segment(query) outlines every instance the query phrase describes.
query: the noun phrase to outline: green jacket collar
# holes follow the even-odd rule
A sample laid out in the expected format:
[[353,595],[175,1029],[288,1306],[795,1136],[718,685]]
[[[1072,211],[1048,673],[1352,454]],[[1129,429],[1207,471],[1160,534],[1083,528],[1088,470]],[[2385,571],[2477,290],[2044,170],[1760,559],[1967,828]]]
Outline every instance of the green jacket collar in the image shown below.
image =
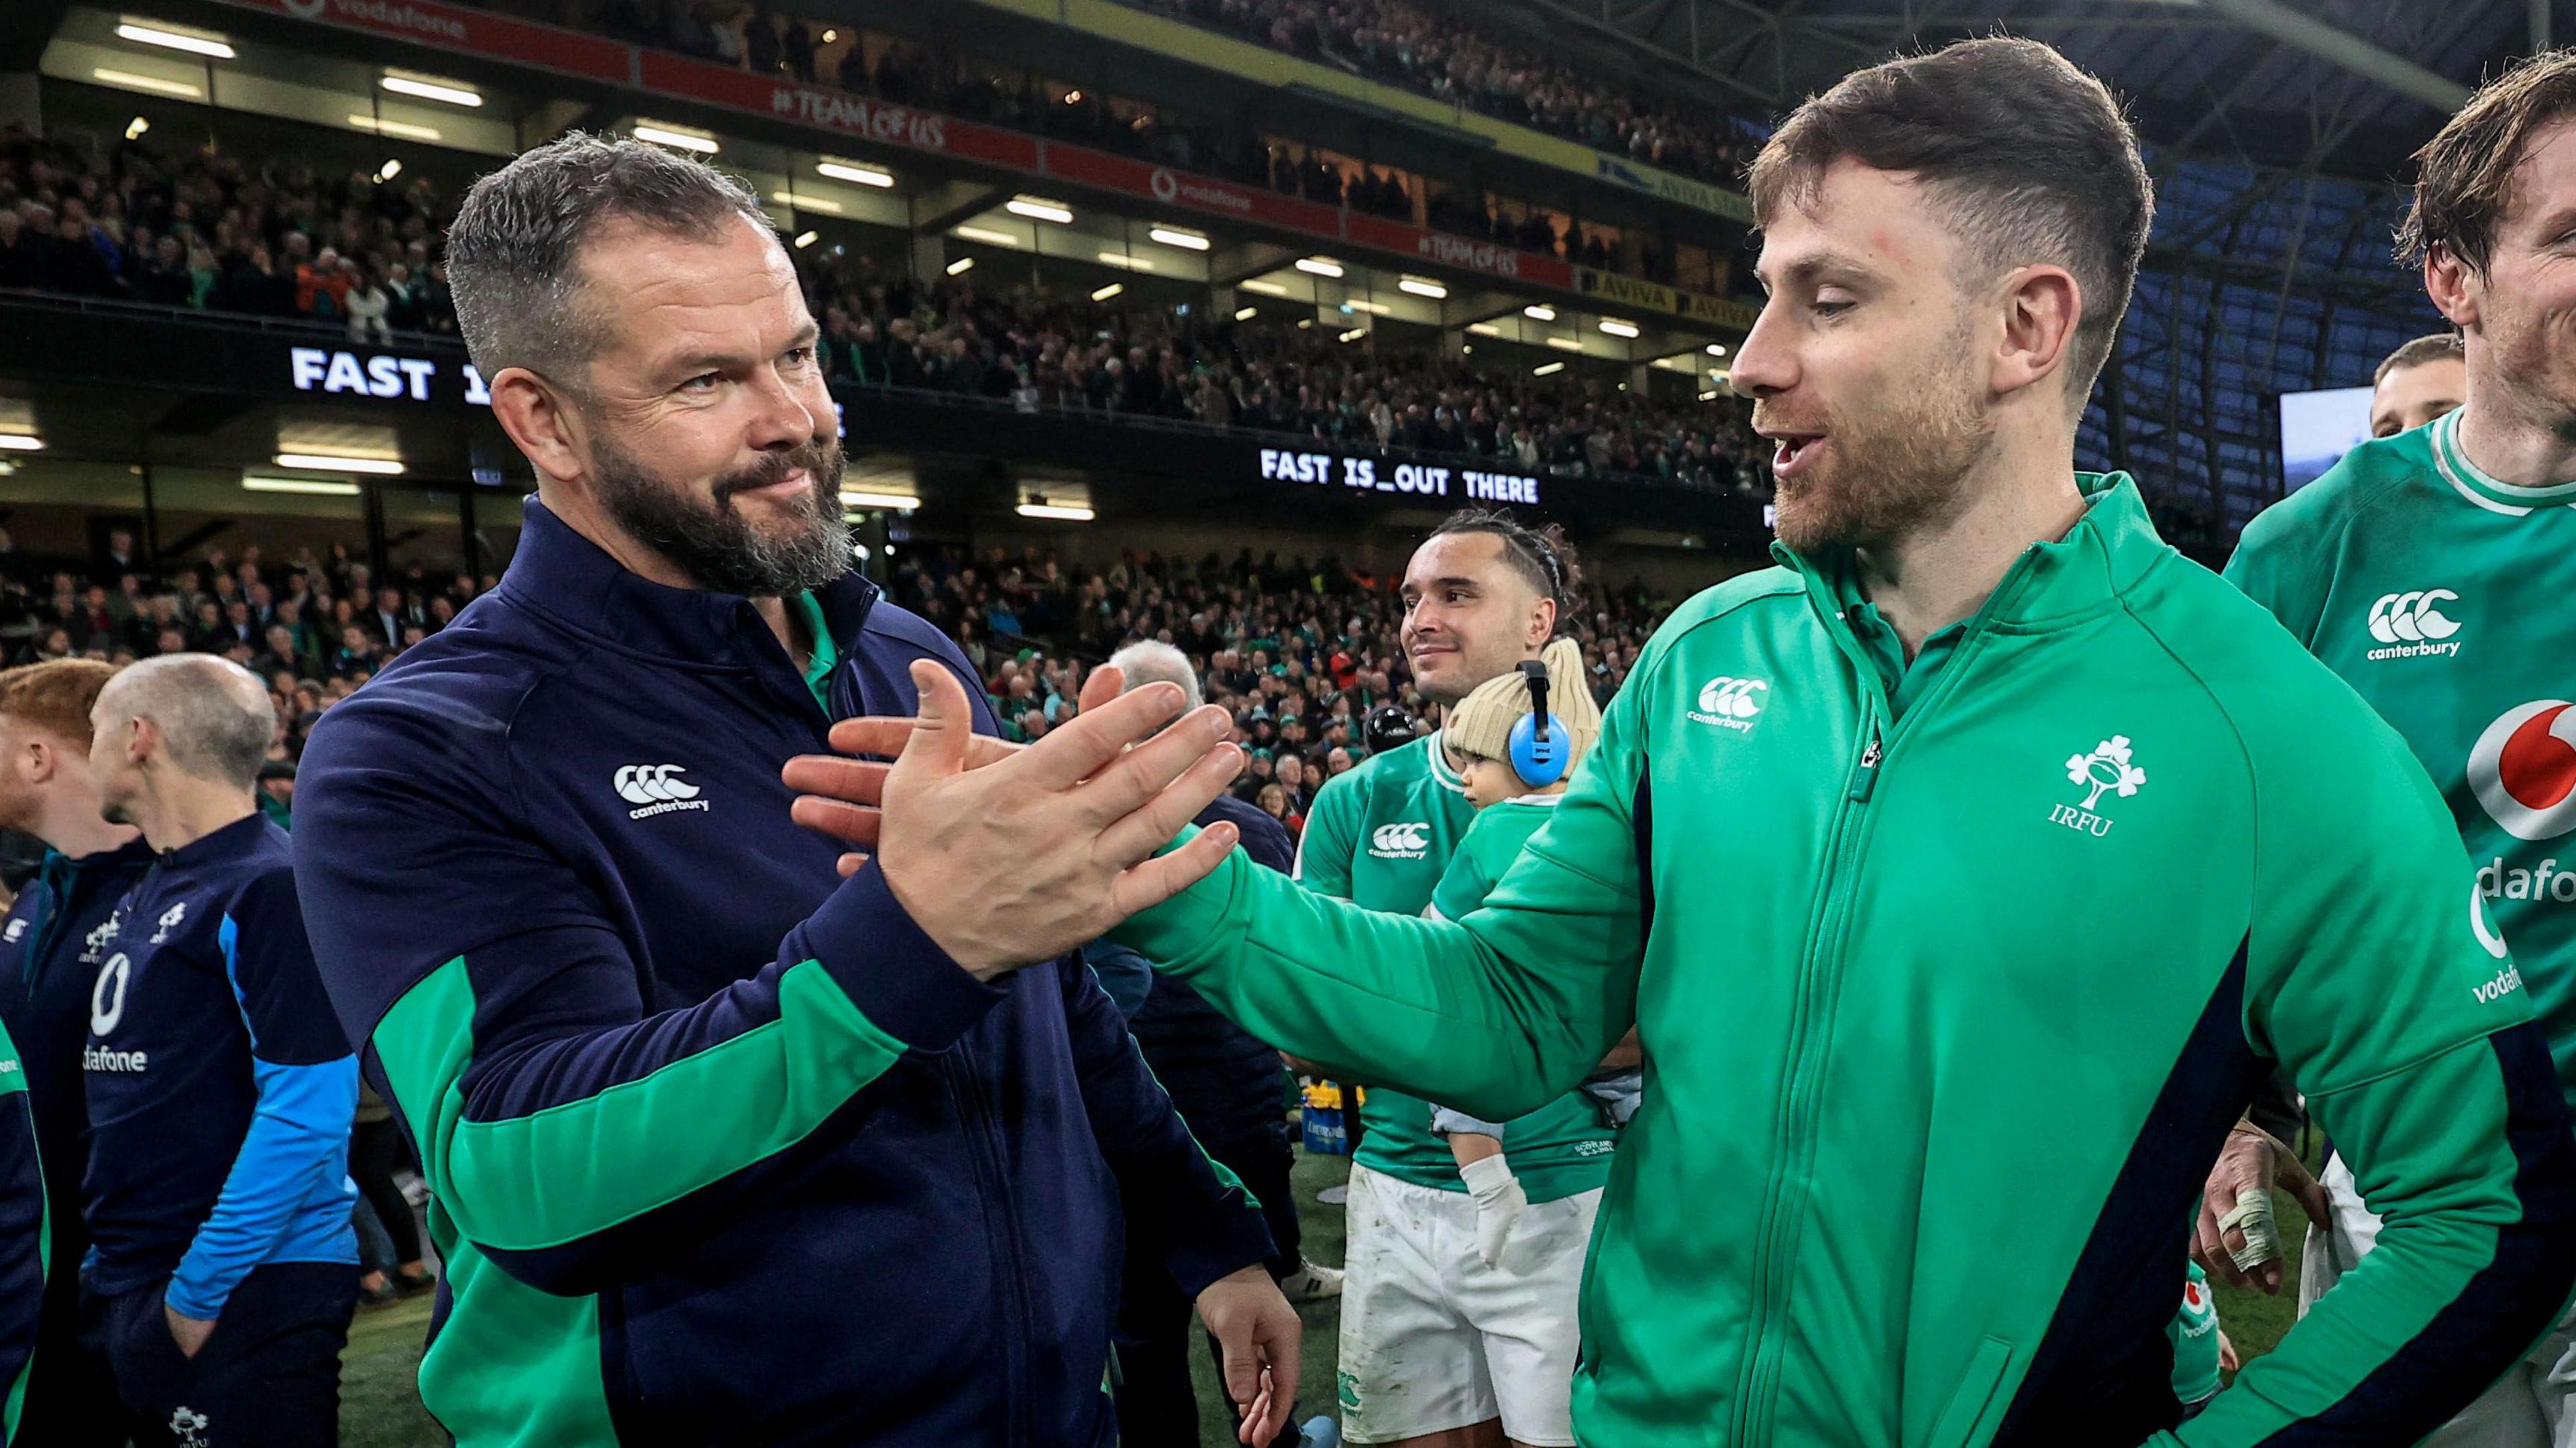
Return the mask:
[[[2029,633],[2075,622],[2111,607],[2152,568],[2174,554],[2156,532],[2135,483],[2126,473],[2075,473],[2075,482],[2089,506],[2061,540],[2033,542],[2017,558],[1969,624],[1970,634],[1991,626]],[[1775,540],[1770,549],[1776,561],[1800,574],[1812,603],[1827,619],[1840,617],[1832,580],[1836,569],[1848,563],[1848,550],[1830,550],[1811,560]]]

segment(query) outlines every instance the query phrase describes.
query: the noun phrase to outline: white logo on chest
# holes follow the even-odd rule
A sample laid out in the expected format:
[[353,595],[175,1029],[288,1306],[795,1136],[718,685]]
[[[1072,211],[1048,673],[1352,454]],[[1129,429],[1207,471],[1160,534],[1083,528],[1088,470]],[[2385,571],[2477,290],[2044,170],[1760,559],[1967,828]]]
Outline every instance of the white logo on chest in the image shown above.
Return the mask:
[[110,958],[101,969],[94,983],[90,1024],[92,1035],[103,1037],[112,1033],[120,1023],[127,999],[131,969],[130,957],[122,951]]
[[686,768],[673,764],[619,766],[613,777],[613,786],[619,797],[639,807],[628,812],[630,819],[638,820],[657,815],[686,811],[706,812],[712,808],[710,802],[702,798],[700,788],[684,779]]
[[2448,588],[2394,593],[2381,596],[2370,606],[2365,624],[2372,637],[2385,647],[2368,650],[2365,657],[2373,661],[2414,657],[2446,657],[2458,654],[2459,642],[2444,642],[2460,631],[2461,625],[2443,614],[2437,606],[2444,601],[2457,602],[2460,596]]
[[2106,792],[2124,798],[2136,795],[2148,776],[2134,761],[2129,736],[2114,736],[2099,743],[2092,751],[2070,756],[2065,765],[2069,782],[2088,789],[2082,806],[2059,804],[2051,808],[2050,821],[2097,837],[2107,835],[2115,822],[2095,812]]
[[1697,696],[1697,708],[1686,712],[1693,721],[1737,732],[1749,732],[1762,709],[1761,694],[1766,694],[1770,686],[1767,680],[1749,677],[1717,676],[1704,684]]
[[186,901],[174,905],[161,916],[156,923],[157,927],[149,943],[156,944],[166,943],[170,933],[184,922],[187,909]]
[[1422,859],[1428,851],[1427,824],[1422,822],[1404,822],[1379,826],[1373,831],[1369,851],[1374,857],[1396,859]]

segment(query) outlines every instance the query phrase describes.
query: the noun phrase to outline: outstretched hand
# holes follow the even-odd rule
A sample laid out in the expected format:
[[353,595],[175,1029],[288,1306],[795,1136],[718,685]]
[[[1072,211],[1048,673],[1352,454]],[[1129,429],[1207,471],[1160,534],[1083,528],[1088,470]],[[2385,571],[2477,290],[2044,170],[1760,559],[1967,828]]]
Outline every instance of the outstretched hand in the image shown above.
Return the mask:
[[[829,735],[835,749],[895,757],[893,764],[833,756],[802,756],[786,764],[781,777],[802,796],[791,807],[798,822],[871,850],[888,887],[918,927],[964,968],[984,979],[1065,953],[1205,877],[1237,843],[1234,826],[1216,823],[1179,850],[1155,855],[1231,782],[1241,765],[1223,708],[1208,706],[1184,714],[1180,688],[1158,683],[1122,695],[1117,670],[1097,669],[1086,683],[1078,716],[1034,745],[1016,748],[977,734],[965,690],[945,666],[923,659],[911,666],[920,701],[917,717],[848,719]],[[842,861],[845,874],[867,858],[854,852]]]

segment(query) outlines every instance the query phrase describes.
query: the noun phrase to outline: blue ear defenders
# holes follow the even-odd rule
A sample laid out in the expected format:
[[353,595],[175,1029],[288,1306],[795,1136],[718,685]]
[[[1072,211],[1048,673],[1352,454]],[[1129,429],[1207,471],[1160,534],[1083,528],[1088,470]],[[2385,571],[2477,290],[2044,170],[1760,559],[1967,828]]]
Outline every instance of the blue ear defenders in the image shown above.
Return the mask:
[[1549,677],[1544,663],[1525,660],[1518,666],[1530,693],[1532,710],[1515,722],[1507,741],[1508,760],[1517,775],[1534,789],[1556,784],[1567,772],[1570,749],[1565,725],[1548,711]]

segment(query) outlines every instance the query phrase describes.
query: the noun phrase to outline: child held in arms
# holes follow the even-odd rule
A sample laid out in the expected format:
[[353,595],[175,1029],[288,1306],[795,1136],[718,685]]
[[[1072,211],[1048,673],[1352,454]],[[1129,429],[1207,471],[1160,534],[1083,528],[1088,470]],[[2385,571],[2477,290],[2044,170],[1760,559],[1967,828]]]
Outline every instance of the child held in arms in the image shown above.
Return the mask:
[[[1539,662],[1485,682],[1448,712],[1439,735],[1478,813],[1433,894],[1427,914],[1455,920],[1479,906],[1550,817],[1600,730],[1601,714],[1589,691],[1579,645],[1562,637],[1549,645]],[[1636,1110],[1642,1084],[1633,1032],[1580,1090],[1510,1122],[1490,1122],[1435,1105],[1432,1130],[1446,1137],[1477,1210],[1477,1253],[1489,1270],[1529,1270],[1562,1248],[1580,1255],[1587,1244],[1515,1240],[1514,1230],[1533,1203],[1547,1204],[1602,1185],[1615,1134]]]

